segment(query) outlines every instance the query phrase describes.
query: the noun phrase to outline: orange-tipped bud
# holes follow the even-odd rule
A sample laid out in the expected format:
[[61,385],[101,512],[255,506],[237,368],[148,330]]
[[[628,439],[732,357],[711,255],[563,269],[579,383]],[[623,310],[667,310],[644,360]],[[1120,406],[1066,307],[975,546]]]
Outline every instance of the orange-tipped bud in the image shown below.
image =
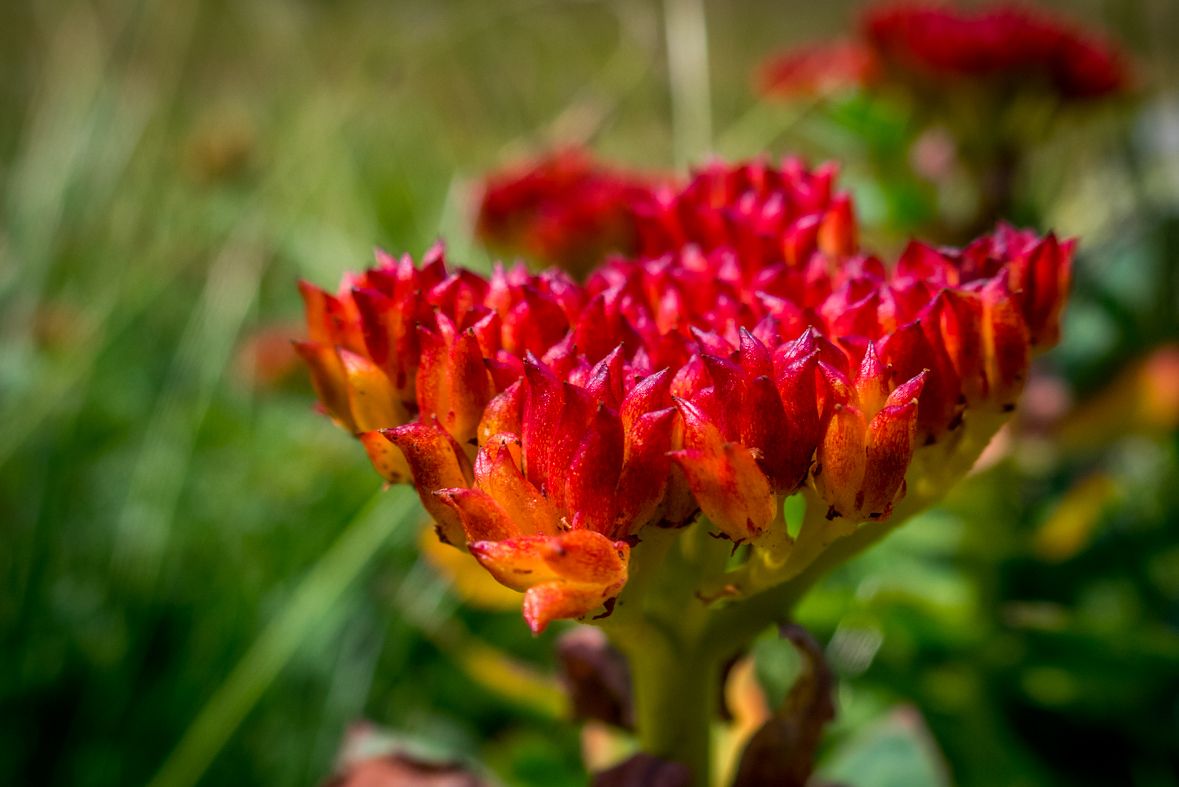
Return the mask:
[[858,507],[860,516],[870,519],[886,519],[891,513],[893,503],[903,486],[905,474],[913,453],[916,435],[918,405],[915,398],[904,405],[891,405],[884,408],[872,419],[867,430],[866,461],[864,478]]
[[830,420],[817,452],[818,464],[815,475],[816,486],[831,508],[832,515],[854,518],[859,510],[862,498],[860,492],[864,477],[866,462],[867,425],[861,411],[856,406],[835,403],[831,409]]
[[582,617],[617,594],[626,583],[630,549],[624,541],[613,541],[593,531],[576,530],[553,537],[520,537],[497,542],[484,541],[471,544],[471,551],[483,566],[501,583],[525,592],[524,617],[535,634],[540,634],[553,619]]
[[724,441],[719,430],[695,404],[676,399],[676,403],[686,425],[685,449],[671,452],[671,457],[684,472],[691,490],[704,514],[726,535],[735,542],[745,542],[759,538],[774,518],[776,511],[776,499],[769,481],[748,449],[739,444]]

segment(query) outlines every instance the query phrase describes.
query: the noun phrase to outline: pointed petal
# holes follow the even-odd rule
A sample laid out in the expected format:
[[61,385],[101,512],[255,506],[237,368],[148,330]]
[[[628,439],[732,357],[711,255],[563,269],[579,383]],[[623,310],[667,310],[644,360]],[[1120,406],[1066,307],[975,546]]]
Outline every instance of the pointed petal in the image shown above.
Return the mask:
[[827,212],[824,216],[818,232],[818,247],[827,254],[846,255],[854,254],[858,248],[858,232],[850,196],[841,193],[832,199]]
[[837,514],[849,518],[855,517],[859,508],[858,498],[864,476],[866,461],[866,424],[861,412],[855,407],[836,404],[822,441],[817,451],[819,466],[815,472],[816,485],[820,493]]
[[521,530],[491,496],[482,490],[461,488],[441,489],[434,493],[442,503],[453,509],[460,518],[467,542],[471,543],[481,541],[502,541],[523,536]]
[[1002,272],[981,289],[981,296],[983,303],[983,343],[989,398],[1002,408],[1012,408],[1023,388],[1030,358],[1030,334],[1016,298],[1007,288],[1006,272]]
[[381,292],[373,289],[355,288],[351,294],[359,312],[361,330],[369,358],[378,366],[389,371],[394,370],[390,363],[391,349],[396,346],[389,336],[400,328],[401,314],[391,299]]
[[469,544],[470,551],[484,568],[500,583],[517,590],[525,590],[537,584],[557,580],[558,576],[547,564],[544,557],[544,548],[549,538],[541,536],[525,536],[501,541],[480,541]]
[[1059,317],[1065,296],[1061,291],[1061,265],[1062,255],[1060,245],[1052,232],[1033,247],[1027,257],[1026,270],[1023,281],[1024,294],[1023,303],[1025,317],[1033,345],[1053,346],[1059,338]]
[[792,476],[799,485],[805,480],[822,433],[816,382],[819,353],[813,353],[784,367],[775,380],[789,428],[783,453],[783,466],[777,471],[783,474],[779,482],[786,488]]
[[328,310],[328,300],[335,299],[323,290],[301,279],[298,283],[298,288],[304,302],[304,309],[309,341],[313,343],[331,346],[336,343],[332,332],[331,321]]
[[481,348],[474,331],[469,329],[457,335],[449,350],[447,376],[449,409],[447,413],[447,428],[462,444],[476,437],[476,428],[492,395],[492,380],[485,366]]
[[889,394],[890,370],[879,360],[874,343],[870,342],[860,366],[855,381],[860,407],[869,420],[882,409]]
[[739,363],[745,379],[749,381],[762,376],[769,376],[773,375],[772,357],[765,345],[753,334],[742,328],[740,332]]
[[946,351],[961,382],[962,390],[968,405],[981,401],[986,396],[986,381],[983,366],[982,328],[983,314],[983,305],[978,293],[946,289],[943,293],[945,301],[940,314],[940,327]]
[[620,409],[620,414],[624,431],[629,433],[638,418],[647,413],[671,407],[670,387],[672,378],[671,370],[665,368],[639,381],[623,399]]
[[425,509],[441,527],[445,538],[450,544],[460,545],[465,542],[461,521],[453,509],[445,505],[431,493],[440,489],[466,487],[469,483],[463,471],[452,439],[439,426],[414,423],[379,431],[404,454],[412,472],[414,484]]
[[624,362],[623,347],[619,345],[593,367],[586,385],[586,390],[597,400],[603,402],[612,409],[617,409],[623,397],[623,375],[622,371]]
[[412,483],[412,473],[409,465],[401,450],[378,431],[362,432],[357,436],[363,445],[374,468],[385,480],[391,483]]
[[532,357],[527,357],[524,364],[527,383],[525,394],[522,433],[525,457],[525,472],[528,480],[538,488],[546,483],[552,437],[558,426],[564,410],[564,398],[562,385],[550,371]]
[[522,431],[522,414],[524,394],[524,382],[518,379],[490,401],[484,412],[477,431],[480,446],[484,445],[492,435],[505,432],[520,436]]
[[565,503],[571,515],[571,524],[574,529],[588,529],[602,534],[612,531],[616,519],[615,492],[622,466],[624,451],[622,425],[618,414],[603,404],[599,404],[597,411],[571,462],[566,482]]
[[793,450],[788,420],[777,388],[768,376],[761,376],[751,381],[747,388],[741,421],[740,440],[748,448],[754,450],[759,465],[770,480],[776,491],[793,491],[801,481],[810,465],[810,455],[813,451],[813,445],[806,453],[805,457]]
[[506,445],[499,445],[493,440],[480,451],[475,470],[477,488],[489,493],[525,535],[554,535],[559,531],[557,515],[550,504],[539,491],[525,479]]
[[606,588],[626,582],[629,554],[629,547],[625,542],[612,540],[597,532],[589,530],[573,530],[547,540],[540,551],[550,569],[562,579],[571,583],[595,585]]
[[440,422],[445,424],[448,410],[448,389],[446,380],[448,351],[444,339],[437,333],[419,325],[416,328],[416,336],[421,348],[421,357],[416,379],[416,399],[423,421],[427,421],[432,417],[437,417]]
[[524,618],[535,636],[543,632],[553,620],[581,618],[603,603],[607,597],[597,588],[581,586],[572,586],[565,583],[553,581],[539,584],[528,589],[525,595],[523,610]]
[[939,438],[949,426],[957,409],[959,393],[956,377],[946,357],[944,363],[941,355],[937,354],[927,338],[921,321],[914,321],[903,326],[883,340],[879,348],[881,359],[892,366],[894,380],[908,380],[928,370],[920,399],[919,418],[919,441],[925,443]]
[[898,406],[906,404],[911,401],[918,401],[922,392],[928,373],[923,371],[922,373],[899,385],[888,397],[886,401],[886,406]]
[[639,416],[625,434],[625,447],[623,463],[616,491],[617,517],[611,537],[622,538],[635,533],[650,521],[664,496],[668,484],[671,459],[667,454],[671,447],[672,427],[676,414],[675,408],[670,407]]
[[870,422],[867,433],[866,466],[862,488],[861,513],[870,519],[884,519],[890,514],[893,501],[904,480],[913,452],[916,434],[918,404],[911,400],[907,404],[886,407]]
[[[781,243],[783,256],[787,265],[794,268],[803,266],[817,247],[819,239],[820,225],[821,218],[819,214],[810,214],[799,218],[783,233]],[[824,239],[828,243],[832,243],[838,240],[834,237],[839,231],[833,224],[828,231],[833,237]]]
[[685,436],[685,445],[699,446],[671,453],[672,458],[684,472],[691,490],[704,514],[723,532],[735,541],[745,541],[757,538],[773,518],[775,511],[775,497],[768,480],[749,451],[738,444],[723,442],[720,432],[689,403],[677,399],[677,405],[693,437],[691,441]]
[[401,425],[409,420],[408,413],[397,398],[393,387],[385,373],[368,359],[340,348],[338,352],[346,375],[350,410],[358,430],[368,432]]
[[312,343],[294,342],[295,351],[303,358],[309,369],[312,385],[319,400],[324,406],[330,416],[346,429],[355,433],[357,428],[350,409],[346,375],[343,364],[334,346]]

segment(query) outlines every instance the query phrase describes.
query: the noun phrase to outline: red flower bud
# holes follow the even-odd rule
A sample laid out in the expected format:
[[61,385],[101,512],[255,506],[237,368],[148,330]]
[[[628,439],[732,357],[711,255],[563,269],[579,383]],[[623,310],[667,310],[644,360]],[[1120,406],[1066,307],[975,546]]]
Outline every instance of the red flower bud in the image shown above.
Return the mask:
[[748,450],[737,443],[725,442],[716,426],[694,404],[677,399],[676,404],[686,424],[685,449],[671,452],[671,456],[684,472],[692,492],[704,513],[723,533],[736,542],[755,540],[761,536],[775,516],[776,502],[770,483]]

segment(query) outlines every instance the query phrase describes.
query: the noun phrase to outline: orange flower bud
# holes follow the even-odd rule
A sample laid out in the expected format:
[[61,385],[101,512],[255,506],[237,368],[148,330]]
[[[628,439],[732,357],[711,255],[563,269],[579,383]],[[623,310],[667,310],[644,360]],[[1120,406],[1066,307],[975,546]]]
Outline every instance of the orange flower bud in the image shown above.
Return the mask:
[[630,547],[624,542],[611,540],[593,531],[577,530],[549,538],[536,536],[471,543],[471,552],[502,584],[526,591],[523,615],[535,634],[541,633],[553,619],[583,616],[616,595],[626,582]]
[[677,399],[675,403],[686,423],[685,449],[671,452],[672,458],[684,472],[692,492],[704,513],[721,531],[735,542],[741,543],[759,538],[774,518],[776,511],[776,501],[769,481],[747,449],[736,443],[724,441],[719,430],[695,404]]
[[414,423],[380,431],[405,457],[412,473],[413,481],[423,505],[440,527],[440,536],[449,543],[459,545],[465,543],[461,521],[455,511],[441,502],[432,493],[440,489],[470,486],[470,470],[465,455],[439,426]]

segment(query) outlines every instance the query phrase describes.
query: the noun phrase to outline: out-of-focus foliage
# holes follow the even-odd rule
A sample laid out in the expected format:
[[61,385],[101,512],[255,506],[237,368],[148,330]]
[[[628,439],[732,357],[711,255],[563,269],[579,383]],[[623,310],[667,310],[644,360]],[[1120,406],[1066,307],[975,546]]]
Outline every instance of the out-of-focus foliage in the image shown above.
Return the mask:
[[[300,313],[295,278],[328,285],[367,260],[373,245],[420,254],[442,233],[455,259],[486,267],[489,257],[472,242],[468,183],[483,171],[551,142],[589,143],[605,158],[666,172],[674,156],[659,2],[217,2],[68,1],[0,5],[0,783],[60,785],[311,784],[328,775],[346,724],[364,716],[448,755],[485,762],[507,785],[581,785],[594,734],[564,723],[548,635],[534,641],[500,597],[418,548],[420,514],[404,490],[385,492],[354,441],[309,409],[314,397],[284,343]],[[1169,378],[1157,350],[1179,340],[1179,93],[1175,93],[1177,10],[1165,2],[1107,0],[1085,6],[1135,52],[1145,83],[1137,100],[1069,120],[1029,152],[1020,174],[1016,218],[1083,238],[1062,347],[1040,360],[1024,413],[991,464],[935,509],[820,585],[799,610],[841,678],[839,719],[820,756],[819,775],[853,785],[883,785],[898,766],[918,785],[1174,784],[1179,777],[1179,434],[1156,403]],[[839,156],[875,244],[896,244],[915,227],[952,223],[969,211],[972,186],[960,170],[921,170],[954,142],[914,123],[913,107],[863,95],[785,106],[757,102],[748,83],[756,63],[781,46],[844,33],[852,3],[707,3],[716,149],[730,157],[797,149],[815,158]],[[781,701],[797,668],[792,654],[759,641],[753,655],[772,706]]]

